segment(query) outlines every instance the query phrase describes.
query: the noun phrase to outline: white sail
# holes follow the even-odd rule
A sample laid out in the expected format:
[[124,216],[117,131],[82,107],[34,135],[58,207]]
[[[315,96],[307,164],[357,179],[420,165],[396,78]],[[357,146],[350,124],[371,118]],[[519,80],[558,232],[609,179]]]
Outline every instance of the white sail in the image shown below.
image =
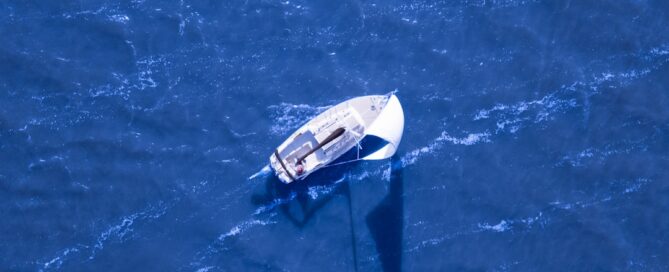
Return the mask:
[[388,100],[387,104],[379,115],[369,128],[366,129],[365,134],[368,135],[374,135],[388,142],[387,144],[375,152],[364,157],[363,160],[380,160],[392,157],[395,153],[403,135],[404,123],[404,116],[402,107],[397,97],[393,94]]

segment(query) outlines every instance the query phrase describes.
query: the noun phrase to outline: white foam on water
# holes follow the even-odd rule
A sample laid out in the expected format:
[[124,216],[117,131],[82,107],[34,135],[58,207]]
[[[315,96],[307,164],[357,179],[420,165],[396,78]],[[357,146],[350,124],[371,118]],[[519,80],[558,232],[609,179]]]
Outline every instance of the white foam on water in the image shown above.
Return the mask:
[[[472,235],[488,231],[498,233],[502,233],[516,228],[521,229],[532,229],[537,225],[542,228],[549,224],[552,216],[558,216],[554,211],[561,210],[570,210],[587,208],[621,198],[638,191],[644,186],[653,181],[644,177],[636,179],[623,189],[618,192],[597,197],[591,199],[564,203],[560,201],[554,201],[549,203],[549,208],[538,212],[535,216],[531,216],[523,218],[511,218],[503,219],[498,223],[494,224],[486,223],[479,223],[473,227],[466,228],[463,230],[445,234],[439,237],[427,239],[419,242],[414,246],[404,252],[414,252],[424,248],[438,245],[448,240],[465,235]],[[425,225],[425,222],[419,220],[419,223],[410,226],[416,226]]]
[[[234,225],[229,231],[219,235],[216,239],[216,243],[211,244],[196,254],[196,259],[190,263],[190,267],[199,267],[207,258],[216,254],[221,251],[220,247],[215,244],[225,241],[227,238],[239,235],[251,228],[255,226],[261,226],[278,223],[275,221],[269,220],[274,217],[278,213],[270,213],[265,220],[257,218],[262,214],[270,212],[279,206],[289,202],[297,197],[297,193],[292,193],[287,198],[276,198],[270,203],[257,208],[249,217],[251,218]],[[232,195],[242,195],[244,194],[235,193]]]
[[271,169],[269,165],[265,165],[262,169],[248,177],[248,180],[252,180],[258,177],[264,177],[271,173]]
[[289,202],[296,198],[297,194],[293,192],[286,198],[277,198],[275,199],[270,203],[261,207],[257,208],[253,215],[258,215],[272,210],[278,206]]
[[[415,246],[404,252],[414,252],[424,248],[438,245],[447,240],[450,240],[461,236],[479,234],[479,233],[488,232],[502,233],[513,229],[515,226],[519,227],[531,228],[536,224],[541,224],[543,227],[548,221],[543,212],[539,212],[536,216],[531,216],[526,218],[514,219],[503,219],[498,223],[494,224],[486,223],[479,223],[474,226],[466,228],[462,230],[447,234],[440,237],[427,239],[420,242]],[[413,224],[416,226],[426,224],[422,221],[419,222],[422,224]]]
[[228,164],[230,163],[237,162],[237,159],[223,159],[215,161],[222,164]]
[[442,147],[445,142],[449,142],[453,144],[460,145],[464,145],[468,146],[483,142],[490,142],[489,138],[490,134],[488,132],[478,133],[470,133],[466,136],[461,138],[453,137],[448,133],[444,131],[441,135],[433,140],[429,145],[419,148],[413,150],[403,155],[400,160],[401,162],[401,167],[405,167],[416,163],[419,158],[425,155],[430,154],[436,151]]
[[533,217],[528,217],[524,219],[521,219],[520,222],[521,222],[527,226],[530,227],[537,223],[545,224],[548,221],[546,220],[542,220],[543,216],[543,212],[539,212],[539,214]]
[[136,220],[150,220],[158,218],[166,213],[167,209],[164,205],[160,205],[157,207],[151,207],[147,210],[124,217],[120,223],[112,226],[98,236],[96,242],[93,246],[93,250],[89,259],[93,259],[96,252],[103,249],[106,242],[113,239],[122,242],[128,238],[125,236],[133,231],[132,225],[135,224]]
[[522,226],[530,228],[535,224],[540,222],[543,226],[547,221],[547,219],[543,218],[543,212],[539,212],[537,215],[519,219],[505,219],[501,220],[498,224],[492,225],[485,223],[479,223],[478,226],[481,230],[487,230],[497,232],[502,232],[507,231],[513,229],[514,225],[518,226]]
[[200,268],[197,270],[195,271],[198,272],[207,272],[215,267],[213,266],[208,266],[206,267]]
[[668,54],[669,56],[669,45],[661,45],[644,52],[633,54],[637,57],[640,58],[646,62],[645,67],[638,67],[624,71],[608,71],[600,74],[602,76],[595,76],[593,82],[581,84],[582,85],[596,91],[600,86],[619,87],[627,86],[634,80],[641,78],[660,68],[664,65],[669,62]]
[[401,157],[401,167],[405,167],[413,164],[416,163],[419,158],[424,155],[427,154],[431,153],[434,148],[439,147],[434,143],[433,143],[428,146],[412,150],[412,151],[405,154]]
[[648,179],[640,179],[636,182],[638,183],[633,184],[626,188],[623,192],[623,194],[628,194],[636,192],[641,189],[644,185],[650,182],[650,180]]
[[191,188],[191,192],[195,193],[199,193],[203,192],[207,189],[209,182],[208,180],[201,180],[200,182],[196,184]]
[[[152,55],[154,56],[143,57],[136,61],[137,72],[129,74],[112,73],[116,81],[116,82],[106,84],[92,88],[87,91],[89,96],[94,98],[99,97],[111,97],[116,96],[128,101],[132,94],[137,91],[141,91],[150,88],[156,88],[160,84],[153,79],[153,74],[158,74],[170,63],[164,55]],[[139,109],[145,111],[153,109],[143,109]]]
[[94,258],[97,252],[103,249],[105,244],[112,240],[116,240],[119,242],[123,242],[131,238],[127,235],[133,231],[132,226],[139,220],[149,221],[157,219],[166,213],[167,207],[161,203],[156,206],[152,206],[143,211],[126,216],[122,218],[119,224],[113,225],[98,235],[95,242],[91,245],[79,244],[76,246],[65,249],[55,257],[48,261],[43,263],[42,267],[38,270],[43,271],[51,269],[59,269],[65,261],[75,253],[80,254],[84,254],[88,253],[88,259],[90,260]]
[[387,168],[383,171],[382,178],[385,181],[390,181],[392,172],[392,165],[389,161]]
[[593,158],[596,154],[598,155],[600,154],[599,150],[597,150],[593,148],[588,148],[586,149],[581,151],[575,154],[565,155],[561,160],[561,161],[556,164],[556,166],[560,166],[566,164],[568,164],[575,167],[582,166],[584,165],[584,161],[590,158]]
[[498,272],[496,271],[502,272],[509,271],[513,271],[517,270],[512,268],[515,266],[516,266],[522,262],[519,261],[514,261],[510,263],[504,263],[498,266],[491,271],[493,271]]
[[360,173],[356,174],[350,174],[348,175],[348,179],[353,180],[362,180],[366,178],[371,176],[375,176],[377,171],[373,171],[371,172],[364,170]]
[[[65,257],[69,255],[70,253],[74,253],[80,251],[76,248],[68,248],[59,255],[48,262],[45,263],[43,267],[40,271],[43,271],[43,269],[48,269],[50,268],[59,269],[63,263]],[[52,265],[56,265],[53,268]]]
[[108,18],[112,21],[125,24],[125,23],[129,22],[130,19],[129,16],[122,14],[116,14],[112,15],[109,15]]
[[489,118],[490,113],[492,112],[505,110],[509,108],[509,106],[505,105],[498,104],[493,107],[494,108],[489,109],[479,110],[479,112],[474,116],[473,120],[478,120],[485,119]]
[[441,96],[441,94],[439,93],[434,93],[430,94],[424,95],[420,97],[420,100],[425,101],[444,101],[449,102],[454,100],[452,99],[454,98]]
[[489,138],[490,134],[486,132],[484,133],[471,133],[466,136],[467,137],[461,138],[456,138],[451,136],[447,133],[442,131],[442,135],[436,140],[443,140],[459,145],[467,145],[467,146],[476,144],[480,142],[490,142]]
[[240,133],[233,130],[230,130],[231,133],[236,137],[240,139],[244,138],[248,136],[256,135],[257,134],[256,132]]
[[629,183],[623,190],[601,196],[594,197],[590,199],[567,203],[564,203],[558,200],[550,203],[552,205],[564,210],[570,210],[576,208],[587,208],[593,206],[613,200],[618,199],[624,196],[638,191],[644,186],[652,182],[650,179],[641,177],[634,180],[630,182],[628,181],[619,181],[620,183]]
[[437,53],[441,55],[445,55],[449,52],[448,51],[447,49],[435,49],[437,48],[430,50],[435,53]]
[[662,56],[669,55],[669,45],[665,45],[663,46],[657,47],[650,50],[650,53],[653,55],[658,56]]
[[523,6],[531,4],[540,2],[540,0],[524,0],[520,1],[514,0],[496,0],[492,1],[468,1],[462,2],[469,6],[476,7],[484,8],[493,10],[498,9],[511,8]]
[[604,163],[610,156],[629,154],[636,152],[645,152],[648,147],[647,142],[651,137],[651,136],[631,141],[625,141],[607,144],[601,148],[590,147],[580,151],[575,152],[571,152],[563,156],[555,165],[557,167],[565,165],[569,165],[573,167],[583,167],[589,164],[596,163]]
[[229,237],[236,236],[242,233],[248,229],[254,226],[260,225],[261,226],[277,223],[276,221],[264,220],[253,219],[249,219],[235,226],[225,233],[220,235],[217,240],[223,241],[227,238]]
[[[653,48],[649,52],[641,53],[641,57],[651,59],[645,66],[629,69],[625,71],[606,71],[593,75],[591,80],[587,81],[576,81],[570,84],[561,86],[560,88],[538,99],[507,104],[499,103],[490,108],[480,110],[473,115],[473,120],[478,121],[492,118],[496,119],[496,133],[506,130],[512,133],[517,132],[521,127],[523,123],[529,122],[538,123],[551,120],[553,114],[566,111],[570,109],[582,106],[586,115],[588,114],[589,101],[587,101],[591,95],[599,93],[602,87],[618,88],[629,85],[633,81],[642,78],[657,70],[663,65],[669,62],[669,58],[665,57],[669,54],[669,46],[664,46]],[[574,93],[585,92],[586,99],[581,106],[576,99],[572,97]]]
[[514,119],[510,119],[499,121],[496,124],[497,128],[496,133],[506,130],[504,129],[508,129],[511,134],[515,133],[521,128],[521,124],[524,122],[529,121],[529,118],[512,118]]
[[332,106],[312,106],[304,104],[296,104],[282,103],[278,105],[272,105],[267,108],[274,112],[271,115],[273,123],[270,128],[270,132],[276,135],[285,135],[295,130],[322,112],[330,108]]
[[443,185],[436,185],[426,188],[417,188],[411,191],[414,192],[431,191],[436,191],[445,190],[448,188],[447,186],[442,184]]
[[133,214],[133,215],[123,218],[123,220],[119,225],[115,225],[108,229],[99,236],[97,241],[93,248],[98,249],[102,249],[104,246],[104,242],[112,238],[117,238],[121,241],[128,233],[133,231],[132,226],[134,222],[139,216],[139,214]]
[[344,177],[329,185],[321,185],[309,187],[307,192],[310,197],[314,200],[318,198],[320,196],[327,195],[333,192],[339,185],[342,182],[347,178],[345,177]]
[[417,22],[417,20],[415,19],[405,18],[401,18],[402,21],[412,24],[416,24]]
[[567,210],[571,210],[577,208],[585,208],[600,204],[612,200],[612,196],[605,196],[603,197],[595,198],[587,200],[572,202],[564,203],[558,200],[559,201],[554,201],[549,204],[553,205],[560,209]]
[[482,232],[483,230],[479,228],[467,230],[459,231],[444,235],[440,237],[435,238],[431,238],[421,241],[415,246],[405,251],[410,253],[418,251],[424,248],[438,245],[444,242],[444,241],[452,239],[461,236],[465,235],[469,235]]
[[624,195],[636,192],[640,190],[643,186],[645,186],[650,183],[654,181],[650,179],[642,177],[643,178],[637,178],[634,182],[630,184],[623,190],[622,194]]
[[[507,105],[503,104],[498,104],[489,109],[480,110],[474,115],[473,120],[475,121],[487,119],[493,116],[503,121],[497,122],[498,130],[505,122],[515,124],[524,121],[534,120],[535,123],[546,121],[551,114],[562,111],[567,109],[577,107],[576,99],[562,98],[557,97],[560,91],[556,91],[539,99],[528,101],[521,101],[514,104]],[[563,90],[573,88],[573,85],[567,87],[563,86]]]
[[326,195],[332,192],[336,187],[337,186],[314,186],[308,188],[308,194],[313,200],[317,199],[320,195]]
[[503,232],[511,229],[512,228],[510,224],[505,220],[501,220],[498,224],[494,225],[486,224],[488,223],[480,224],[479,223],[478,227],[483,230],[490,230],[496,232]]

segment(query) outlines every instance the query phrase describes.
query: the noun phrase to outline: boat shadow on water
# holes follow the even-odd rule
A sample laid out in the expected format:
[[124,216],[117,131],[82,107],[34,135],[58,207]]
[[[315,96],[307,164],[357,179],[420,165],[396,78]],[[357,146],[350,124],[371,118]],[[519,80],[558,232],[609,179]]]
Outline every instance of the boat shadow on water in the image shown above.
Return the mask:
[[[296,227],[303,229],[314,215],[334,198],[344,195],[348,204],[350,233],[354,266],[357,271],[358,263],[355,222],[359,220],[353,213],[359,209],[353,207],[352,202],[351,188],[347,176],[359,169],[362,164],[358,161],[324,168],[312,174],[304,180],[289,184],[283,184],[273,175],[268,175],[265,180],[265,193],[252,195],[252,204],[262,207],[281,202],[275,209],[280,212]],[[384,271],[400,271],[402,264],[403,215],[403,175],[398,156],[394,155],[391,159],[391,170],[388,191],[385,197],[364,216],[365,222],[375,243],[379,259]]]
[[284,201],[288,202],[278,206],[277,210],[281,212],[291,222],[298,228],[304,228],[305,226],[315,214],[319,210],[329,202],[333,198],[340,195],[350,195],[350,189],[345,176],[359,165],[358,161],[346,164],[324,168],[312,174],[304,180],[300,180],[289,184],[284,184],[275,175],[268,175],[265,180],[265,194],[256,194],[252,196],[252,200],[253,204],[261,207]]

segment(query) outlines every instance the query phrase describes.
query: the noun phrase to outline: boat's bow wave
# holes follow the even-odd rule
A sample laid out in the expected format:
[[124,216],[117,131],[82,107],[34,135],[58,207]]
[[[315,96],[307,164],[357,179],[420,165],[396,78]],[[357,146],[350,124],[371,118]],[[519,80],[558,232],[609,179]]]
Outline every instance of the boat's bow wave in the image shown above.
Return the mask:
[[263,168],[254,174],[248,177],[248,180],[252,180],[258,177],[262,177],[267,176],[270,172],[271,174],[271,169],[269,165],[265,165]]

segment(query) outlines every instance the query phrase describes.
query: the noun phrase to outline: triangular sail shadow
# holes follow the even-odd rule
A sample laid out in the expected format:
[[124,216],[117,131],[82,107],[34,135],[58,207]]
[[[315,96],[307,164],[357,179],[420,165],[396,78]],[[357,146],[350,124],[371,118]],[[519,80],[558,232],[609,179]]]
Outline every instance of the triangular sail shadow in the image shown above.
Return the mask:
[[[389,193],[366,217],[367,225],[375,242],[377,251],[384,271],[401,271],[402,261],[402,247],[403,231],[404,227],[403,222],[403,171],[401,167],[393,167],[391,170]],[[393,156],[391,166],[399,165],[397,156]]]

